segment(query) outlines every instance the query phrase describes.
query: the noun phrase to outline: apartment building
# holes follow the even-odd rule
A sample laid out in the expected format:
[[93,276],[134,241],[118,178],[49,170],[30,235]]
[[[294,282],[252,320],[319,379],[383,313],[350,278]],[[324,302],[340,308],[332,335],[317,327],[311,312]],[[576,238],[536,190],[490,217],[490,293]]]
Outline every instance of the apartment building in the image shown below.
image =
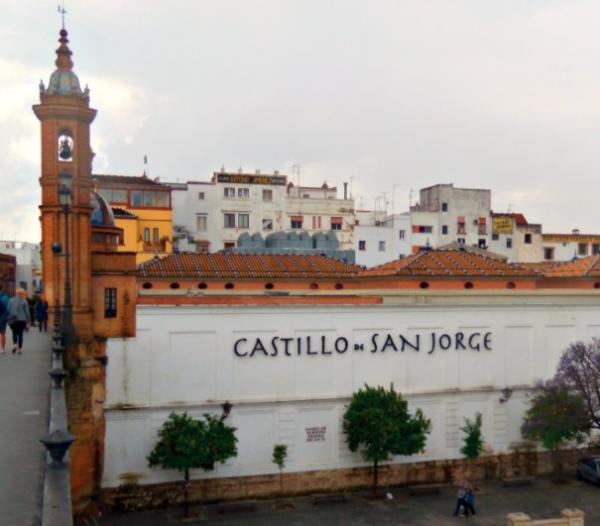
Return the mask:
[[354,223],[354,204],[352,199],[337,199],[337,188],[325,184],[320,187],[296,186],[289,182],[287,176],[277,172],[266,174],[257,171],[253,174],[240,171],[234,173],[222,170],[213,174],[211,181],[189,181],[185,183],[168,183],[173,192],[176,250],[209,253],[235,248],[239,237],[243,234],[259,234],[264,238],[275,232],[306,232],[310,234],[321,232],[334,232],[340,243],[340,249],[352,249],[352,234]]

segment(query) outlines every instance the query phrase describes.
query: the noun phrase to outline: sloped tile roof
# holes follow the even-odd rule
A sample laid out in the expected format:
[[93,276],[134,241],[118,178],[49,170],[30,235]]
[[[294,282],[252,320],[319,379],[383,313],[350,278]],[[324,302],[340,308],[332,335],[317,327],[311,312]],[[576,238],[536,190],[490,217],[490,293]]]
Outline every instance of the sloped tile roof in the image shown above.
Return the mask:
[[112,207],[113,215],[116,217],[131,218],[135,218],[138,217],[134,214],[124,209],[117,207]]
[[600,277],[600,258],[599,254],[594,256],[590,256],[565,262],[557,263],[553,265],[549,265],[547,268],[542,270],[544,277],[551,278],[578,277]]
[[535,271],[518,267],[497,259],[481,255],[458,250],[431,250],[419,252],[404,259],[396,260],[363,272],[363,276],[382,277],[386,276],[417,277],[445,277],[449,278],[458,277],[485,277],[489,278],[506,277],[536,277]]
[[347,264],[335,259],[321,256],[295,255],[239,254],[220,253],[210,254],[183,253],[170,255],[163,258],[155,258],[142,264],[138,268],[138,275],[141,277],[220,278],[343,278],[355,276],[361,271],[361,267]]
[[104,175],[104,174],[93,174],[92,179],[97,183],[103,186],[152,186],[164,188],[169,188],[168,186],[149,178],[145,175],[139,176]]

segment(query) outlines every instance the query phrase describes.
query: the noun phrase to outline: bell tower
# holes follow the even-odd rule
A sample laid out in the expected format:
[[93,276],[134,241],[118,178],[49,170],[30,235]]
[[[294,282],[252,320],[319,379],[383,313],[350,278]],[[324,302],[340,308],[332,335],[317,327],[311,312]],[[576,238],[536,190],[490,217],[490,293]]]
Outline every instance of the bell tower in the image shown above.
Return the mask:
[[43,283],[49,305],[54,308],[59,304],[63,306],[66,316],[70,315],[76,337],[92,337],[91,258],[90,196],[92,188],[91,168],[93,155],[90,145],[90,126],[97,112],[89,106],[89,89],[82,90],[78,78],[73,71],[72,53],[68,46],[68,34],[64,27],[60,30],[59,46],[56,52],[56,69],[52,74],[47,88],[40,82],[40,103],[32,107],[41,124],[41,225],[42,229],[41,246]]

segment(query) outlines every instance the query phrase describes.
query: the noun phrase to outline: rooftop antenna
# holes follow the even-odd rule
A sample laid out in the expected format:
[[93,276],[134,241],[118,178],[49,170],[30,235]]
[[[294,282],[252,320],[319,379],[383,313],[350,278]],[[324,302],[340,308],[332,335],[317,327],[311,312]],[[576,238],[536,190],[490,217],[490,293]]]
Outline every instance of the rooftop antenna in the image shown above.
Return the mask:
[[62,26],[63,31],[65,28],[65,15],[69,13],[64,9],[64,0],[61,0],[61,4],[58,5],[58,11],[61,16]]
[[147,176],[147,169],[148,159],[146,153],[143,158],[144,169],[143,174],[145,176]]

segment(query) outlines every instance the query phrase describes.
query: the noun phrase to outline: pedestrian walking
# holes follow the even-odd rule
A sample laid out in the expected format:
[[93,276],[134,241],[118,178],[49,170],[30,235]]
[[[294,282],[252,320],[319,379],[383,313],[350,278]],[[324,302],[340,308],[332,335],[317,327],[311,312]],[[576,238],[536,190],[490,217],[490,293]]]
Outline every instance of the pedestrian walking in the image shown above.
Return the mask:
[[38,299],[38,301],[36,304],[35,313],[35,317],[38,322],[40,332],[47,332],[48,320],[48,310],[49,306],[48,303],[43,296]]
[[475,502],[474,487],[472,483],[467,480],[465,486],[466,493],[464,499],[464,505],[466,517],[470,515],[468,514],[476,515],[476,511],[474,507]]
[[8,312],[9,296],[5,293],[1,284],[0,285],[0,353],[3,354],[7,351],[5,350],[6,344],[6,332],[8,316]]
[[466,508],[465,497],[467,492],[466,487],[467,482],[464,480],[460,480],[455,483],[457,487],[457,501],[455,509],[453,516],[458,516],[459,514],[463,516]]
[[8,306],[8,323],[11,329],[13,340],[12,353],[22,354],[23,338],[23,332],[31,324],[31,319],[29,307],[27,300],[25,298],[26,294],[25,290],[21,288],[18,288],[14,296],[10,298]]
[[36,303],[34,298],[28,298],[25,290],[24,292],[24,296],[23,296],[27,302],[29,310],[29,316],[30,322],[28,327],[24,330],[28,331],[29,325],[30,326],[35,326],[36,317],[35,316]]

